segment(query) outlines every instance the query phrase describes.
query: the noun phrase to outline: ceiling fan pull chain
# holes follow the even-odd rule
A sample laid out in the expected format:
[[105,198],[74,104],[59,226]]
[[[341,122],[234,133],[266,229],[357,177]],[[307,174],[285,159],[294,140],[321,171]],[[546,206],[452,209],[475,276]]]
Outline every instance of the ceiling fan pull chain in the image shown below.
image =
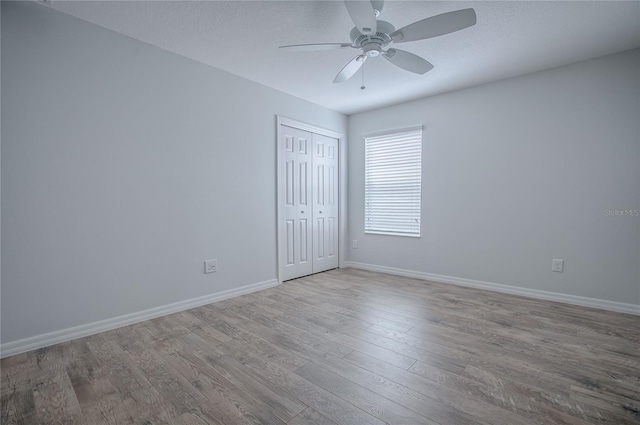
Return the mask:
[[365,90],[366,88],[365,84],[364,83],[364,63],[361,69],[362,69],[362,84],[360,88],[361,90]]

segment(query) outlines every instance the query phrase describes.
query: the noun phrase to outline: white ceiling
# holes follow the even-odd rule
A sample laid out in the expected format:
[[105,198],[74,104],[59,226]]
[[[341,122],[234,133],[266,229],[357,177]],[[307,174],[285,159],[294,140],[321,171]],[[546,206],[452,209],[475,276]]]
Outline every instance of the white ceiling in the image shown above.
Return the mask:
[[279,45],[328,42],[351,42],[348,35],[353,25],[342,1],[67,1],[50,0],[48,4],[55,9],[159,47],[227,71],[343,113],[350,114],[579,61],[634,48],[640,47],[640,2],[586,1],[571,2],[557,1],[387,1],[380,17],[399,28],[423,18],[454,10],[473,7],[477,15],[477,24],[467,29],[433,39],[404,43],[397,47],[422,56],[436,66],[425,75],[416,75],[397,68],[380,57],[368,60],[364,66],[366,90],[361,90],[361,73],[345,83],[333,84],[333,79],[343,66],[358,53],[355,49],[307,52],[286,52],[277,50]]

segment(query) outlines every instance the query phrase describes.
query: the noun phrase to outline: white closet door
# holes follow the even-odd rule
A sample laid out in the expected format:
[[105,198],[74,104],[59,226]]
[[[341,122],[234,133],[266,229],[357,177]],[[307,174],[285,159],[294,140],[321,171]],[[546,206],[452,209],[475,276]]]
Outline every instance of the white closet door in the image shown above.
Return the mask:
[[285,280],[307,275],[313,273],[312,242],[312,160],[312,133],[289,127],[282,125],[281,138],[278,143],[281,150],[280,174],[279,196],[283,213],[279,227],[280,249],[280,258],[282,274],[281,279]]
[[339,267],[338,247],[338,140],[313,133],[312,137],[313,157],[312,163],[313,167],[313,184],[312,188],[313,206],[313,273],[319,272]]

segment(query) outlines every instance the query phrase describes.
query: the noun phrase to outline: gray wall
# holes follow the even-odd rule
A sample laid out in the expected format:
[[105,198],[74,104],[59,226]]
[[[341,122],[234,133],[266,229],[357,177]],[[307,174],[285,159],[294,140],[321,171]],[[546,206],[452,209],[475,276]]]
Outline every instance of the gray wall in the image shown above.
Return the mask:
[[[349,120],[349,141],[348,162],[350,239],[358,239],[359,249],[349,249],[347,259],[351,261],[640,305],[640,217],[606,217],[605,210],[640,209],[640,51],[635,50],[352,116]],[[363,133],[419,125],[424,125],[422,235],[419,239],[363,234],[363,172],[364,164]],[[565,259],[565,273],[551,273],[551,258]]]
[[[276,278],[276,113],[346,133],[346,116],[29,2],[2,3],[2,278],[2,343],[50,332]],[[218,258],[218,274],[203,275],[203,260]]]

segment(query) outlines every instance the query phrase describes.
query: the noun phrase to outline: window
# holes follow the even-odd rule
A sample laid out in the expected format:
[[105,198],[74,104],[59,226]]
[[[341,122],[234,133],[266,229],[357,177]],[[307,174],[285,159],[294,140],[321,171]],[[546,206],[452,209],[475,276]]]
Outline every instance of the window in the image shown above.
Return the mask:
[[421,199],[421,165],[422,143],[422,127],[369,137],[365,137],[365,233],[370,233],[416,237],[420,237]]

